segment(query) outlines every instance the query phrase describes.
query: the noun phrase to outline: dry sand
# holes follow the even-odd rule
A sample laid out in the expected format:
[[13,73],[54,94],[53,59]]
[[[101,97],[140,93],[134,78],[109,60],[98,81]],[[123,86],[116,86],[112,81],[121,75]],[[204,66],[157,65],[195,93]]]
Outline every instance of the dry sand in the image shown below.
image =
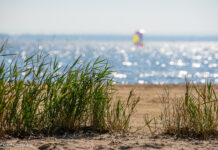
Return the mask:
[[[112,133],[100,134],[89,131],[75,134],[58,137],[49,137],[22,139],[18,139],[14,138],[10,139],[4,139],[0,140],[0,149],[42,149],[40,150],[49,149],[86,149],[167,149],[165,150],[172,149],[188,149],[218,149],[218,139],[208,140],[198,140],[189,138],[183,139],[159,134],[159,135],[152,136],[146,127],[144,127],[144,115],[148,114],[153,117],[158,117],[161,110],[161,105],[159,97],[162,94],[165,87],[169,88],[171,97],[180,97],[184,95],[185,90],[184,85],[120,85],[115,86],[118,90],[116,96],[121,99],[127,99],[130,90],[134,89],[136,96],[140,96],[141,100],[137,107],[136,106],[136,111],[130,123],[132,127],[131,132],[127,133]],[[218,91],[218,85],[215,86],[216,91]]]

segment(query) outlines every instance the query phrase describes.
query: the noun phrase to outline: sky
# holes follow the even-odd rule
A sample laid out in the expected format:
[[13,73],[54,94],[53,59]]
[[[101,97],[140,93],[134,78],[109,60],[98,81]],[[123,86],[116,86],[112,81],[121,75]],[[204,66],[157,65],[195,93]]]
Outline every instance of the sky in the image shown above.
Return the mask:
[[159,35],[218,35],[218,0],[0,0],[0,33],[13,34],[130,34],[139,29],[144,29],[148,34]]

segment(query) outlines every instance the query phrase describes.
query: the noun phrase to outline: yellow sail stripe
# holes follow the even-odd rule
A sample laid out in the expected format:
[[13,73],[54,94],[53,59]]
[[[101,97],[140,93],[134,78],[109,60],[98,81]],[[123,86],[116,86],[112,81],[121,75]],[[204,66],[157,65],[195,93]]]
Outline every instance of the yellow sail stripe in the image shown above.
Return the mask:
[[135,35],[134,33],[133,38],[133,43],[137,43],[139,40],[139,38],[136,33]]

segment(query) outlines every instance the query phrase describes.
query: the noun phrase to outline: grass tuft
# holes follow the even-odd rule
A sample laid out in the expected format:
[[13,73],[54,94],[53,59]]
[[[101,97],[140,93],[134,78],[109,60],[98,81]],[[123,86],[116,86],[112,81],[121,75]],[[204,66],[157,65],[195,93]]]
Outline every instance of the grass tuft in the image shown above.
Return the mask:
[[78,130],[82,128],[90,127],[94,130],[102,131],[127,130],[129,126],[130,117],[134,111],[136,105],[140,100],[131,98],[133,94],[131,91],[127,103],[122,103],[119,101],[113,105],[111,96],[114,91],[112,84],[114,81],[111,74],[113,72],[108,65],[107,60],[98,58],[94,62],[82,63],[80,61],[80,57],[77,59],[70,65],[64,67],[60,67],[56,58],[52,60],[49,57],[42,54],[37,54],[30,56],[23,61],[18,63],[18,57],[14,57],[13,61],[9,64],[6,63],[4,57],[11,56],[2,54],[6,43],[1,46],[0,53],[0,79],[0,136],[3,136],[7,134],[15,136],[36,135],[42,134],[45,135],[59,134]]
[[218,135],[218,100],[214,89],[211,83],[207,82],[202,85],[198,85],[190,84],[190,82],[186,81],[186,91],[184,97],[175,99],[170,99],[168,90],[166,94],[162,97],[163,111],[160,116],[161,122],[163,126],[164,131],[168,134],[175,135],[182,137],[186,137],[186,136],[190,137],[207,138],[214,137]]

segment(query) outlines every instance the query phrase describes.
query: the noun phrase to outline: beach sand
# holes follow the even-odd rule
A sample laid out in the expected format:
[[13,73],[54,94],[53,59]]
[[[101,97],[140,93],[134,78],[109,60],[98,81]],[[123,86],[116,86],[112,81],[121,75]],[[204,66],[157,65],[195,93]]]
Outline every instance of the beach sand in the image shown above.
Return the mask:
[[[163,149],[167,150],[184,149],[190,150],[191,149],[218,149],[218,139],[204,140],[200,140],[189,138],[184,139],[165,135],[162,134],[152,135],[144,124],[144,115],[147,114],[152,117],[158,117],[161,111],[161,102],[159,97],[163,94],[165,88],[169,89],[170,93],[170,97],[180,97],[184,95],[185,89],[185,85],[116,85],[117,92],[115,96],[117,98],[123,99],[127,99],[130,90],[133,89],[135,94],[135,96],[139,96],[141,100],[140,101],[136,108],[136,111],[131,120],[130,124],[132,127],[129,133],[107,133],[101,134],[90,131],[78,133],[67,135],[52,137],[30,137],[27,139],[10,138],[6,139],[6,138],[0,140],[0,149],[34,149],[32,150],[39,149],[43,150],[46,149],[55,149],[59,150],[70,149]],[[215,85],[215,90],[218,91],[218,85]]]

